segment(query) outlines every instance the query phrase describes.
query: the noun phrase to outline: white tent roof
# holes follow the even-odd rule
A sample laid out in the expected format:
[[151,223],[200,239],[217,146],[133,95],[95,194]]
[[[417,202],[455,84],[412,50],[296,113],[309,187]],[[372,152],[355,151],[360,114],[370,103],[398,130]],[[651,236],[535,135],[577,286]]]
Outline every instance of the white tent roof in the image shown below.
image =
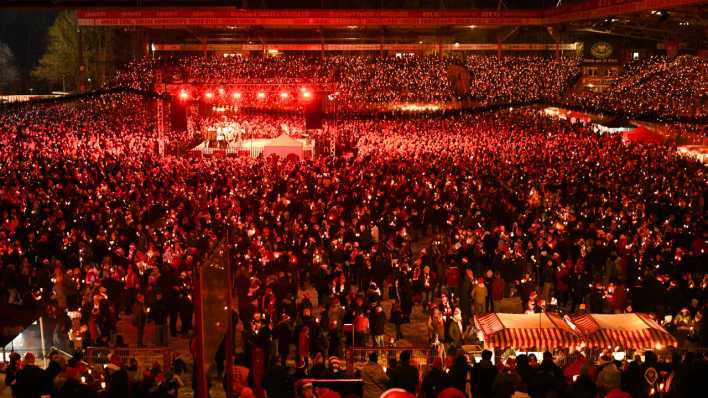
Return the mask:
[[272,147],[302,147],[303,144],[290,136],[284,133],[279,136],[269,141],[265,146]]
[[571,317],[573,323],[585,337],[589,347],[613,347],[618,345],[627,348],[638,349],[677,345],[676,339],[646,314],[636,313],[628,313],[624,314],[584,314]]
[[661,329],[661,327],[651,320],[647,321],[632,313],[626,314],[590,314],[600,328],[604,329],[625,330],[635,330],[653,328],[657,328]]

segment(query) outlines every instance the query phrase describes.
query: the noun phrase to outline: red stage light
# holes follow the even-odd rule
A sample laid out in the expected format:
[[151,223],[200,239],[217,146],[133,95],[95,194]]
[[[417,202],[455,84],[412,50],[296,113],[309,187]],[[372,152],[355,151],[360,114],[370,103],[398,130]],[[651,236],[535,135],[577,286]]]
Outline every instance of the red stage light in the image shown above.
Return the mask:
[[303,94],[302,93],[304,99],[311,99],[312,95],[309,91],[304,91]]
[[179,98],[182,100],[185,100],[189,98],[189,94],[186,90],[182,89],[179,94]]
[[220,95],[224,95],[225,90],[223,88],[219,88],[218,91]]
[[286,92],[281,92],[280,95],[282,99],[287,99],[288,97],[288,93]]
[[263,93],[262,91],[257,93],[257,98],[263,100],[261,99],[265,99],[266,96],[264,92]]
[[213,98],[213,93],[209,91],[208,90],[205,94],[205,98],[209,99]]
[[241,93],[239,92],[234,92],[232,96],[233,96],[234,99],[240,99],[241,97]]

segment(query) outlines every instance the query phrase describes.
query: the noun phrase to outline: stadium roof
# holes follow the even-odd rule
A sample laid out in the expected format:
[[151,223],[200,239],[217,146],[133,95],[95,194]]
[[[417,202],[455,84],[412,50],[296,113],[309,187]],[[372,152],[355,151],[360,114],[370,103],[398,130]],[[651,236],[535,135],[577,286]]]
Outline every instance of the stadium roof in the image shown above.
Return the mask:
[[373,8],[388,9],[456,9],[465,8],[488,9],[506,8],[513,9],[542,9],[583,2],[587,0],[441,0],[296,0],[178,0],[53,0],[49,2],[45,0],[4,0],[3,6],[28,7],[39,7],[46,8],[48,2],[54,7],[66,8],[89,7],[214,7],[225,6],[237,8],[262,9],[369,9]]
[[[77,8],[80,26],[116,26],[146,29],[152,43],[173,44],[241,44],[246,45],[276,43],[379,43],[384,42],[432,44],[441,38],[448,43],[479,43],[508,42],[520,37],[522,42],[550,42],[571,43],[588,34],[657,41],[680,41],[685,47],[704,48],[708,45],[708,9],[706,0],[298,0],[261,0],[257,1],[211,0],[117,0],[53,0],[54,7]],[[37,0],[9,1],[26,8],[46,2]]]
[[307,26],[334,27],[359,26],[406,26],[417,27],[450,26],[546,26],[566,23],[655,12],[666,18],[670,15],[667,10],[683,6],[701,5],[706,0],[587,0],[551,8],[525,9],[512,9],[507,7],[487,8],[433,9],[245,9],[231,7],[147,8],[143,7],[119,9],[80,10],[79,15],[80,23],[85,26],[190,26],[257,26],[274,27]]

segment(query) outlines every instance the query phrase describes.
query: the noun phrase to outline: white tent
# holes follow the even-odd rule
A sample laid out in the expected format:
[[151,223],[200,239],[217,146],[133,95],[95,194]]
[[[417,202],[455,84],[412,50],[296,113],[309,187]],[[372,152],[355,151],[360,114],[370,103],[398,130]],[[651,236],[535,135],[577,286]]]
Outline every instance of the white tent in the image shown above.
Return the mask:
[[267,157],[271,155],[277,155],[283,157],[287,157],[294,155],[301,159],[304,157],[304,151],[303,144],[297,140],[284,133],[277,137],[266,143],[263,149],[263,156]]

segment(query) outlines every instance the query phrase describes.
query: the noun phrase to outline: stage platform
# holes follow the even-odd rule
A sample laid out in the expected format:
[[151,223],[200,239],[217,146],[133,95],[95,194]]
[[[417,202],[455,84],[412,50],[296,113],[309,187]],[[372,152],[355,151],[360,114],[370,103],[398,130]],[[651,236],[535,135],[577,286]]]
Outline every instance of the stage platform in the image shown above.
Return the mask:
[[[258,138],[246,140],[226,142],[222,141],[204,141],[192,149],[192,152],[199,153],[204,156],[220,155],[235,156],[249,156],[254,158],[259,156],[265,148],[273,139],[269,138]],[[295,140],[301,143],[303,147],[304,157],[307,158],[314,156],[314,149],[315,145],[314,141],[303,138],[295,138]]]

